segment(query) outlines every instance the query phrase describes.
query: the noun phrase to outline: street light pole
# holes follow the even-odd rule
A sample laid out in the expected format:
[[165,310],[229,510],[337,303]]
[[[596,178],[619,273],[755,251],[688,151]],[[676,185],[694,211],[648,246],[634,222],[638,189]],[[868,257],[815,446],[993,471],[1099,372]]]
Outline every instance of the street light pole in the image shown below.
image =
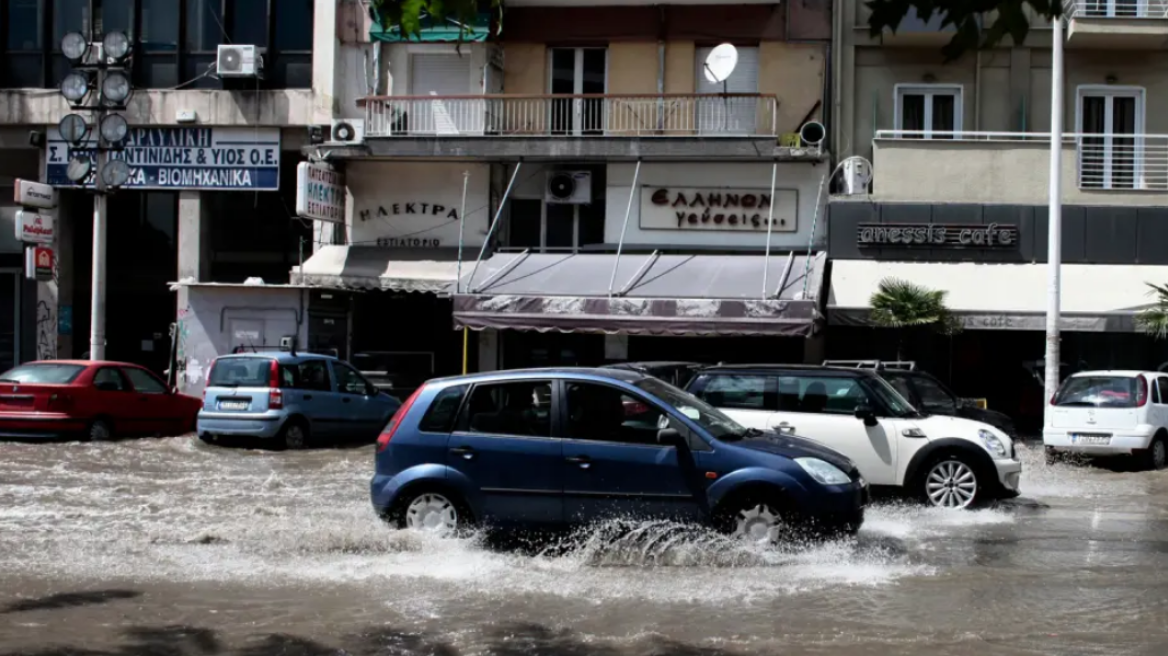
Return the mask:
[[[105,186],[101,175],[97,175],[95,181],[91,286],[91,315],[90,360],[99,361],[105,359],[106,347],[105,326],[106,322],[107,224],[107,196]],[[100,145],[96,156],[97,170],[101,171],[107,163],[108,152]]]
[[1048,240],[1048,277],[1044,390],[1045,403],[1044,425],[1049,425],[1052,402],[1060,384],[1060,285],[1062,216],[1061,212],[1062,188],[1062,146],[1064,102],[1063,26],[1061,16],[1054,18],[1052,26],[1052,61],[1051,84],[1049,195]]

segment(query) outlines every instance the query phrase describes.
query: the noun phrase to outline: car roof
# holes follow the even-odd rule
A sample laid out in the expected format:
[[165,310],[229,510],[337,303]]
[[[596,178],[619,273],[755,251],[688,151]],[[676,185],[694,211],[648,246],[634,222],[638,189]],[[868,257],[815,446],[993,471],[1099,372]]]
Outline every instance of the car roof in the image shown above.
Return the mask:
[[316,359],[323,360],[338,360],[333,356],[324,354],[310,353],[293,353],[285,351],[259,351],[255,352],[251,352],[223,355],[218,357],[217,360],[236,358],[241,359],[252,358],[273,359],[282,363]]
[[651,377],[637,371],[617,368],[559,367],[535,368],[504,370],[469,374],[432,379],[429,383],[438,383],[445,384],[464,382],[485,382],[494,381],[525,380],[542,377],[591,379],[596,380],[614,380],[629,383],[634,383]]
[[1092,371],[1084,371],[1071,374],[1071,377],[1104,376],[1130,377],[1134,377],[1138,375],[1168,375],[1168,373],[1156,371],[1126,370],[1096,370]]
[[648,368],[671,367],[702,367],[709,366],[703,364],[690,361],[634,361],[630,362],[615,363],[604,365],[603,368]]
[[67,365],[88,367],[89,366],[122,366],[139,367],[141,366],[133,363],[116,361],[100,360],[60,359],[52,360],[39,360],[22,363],[15,366],[42,365]]
[[737,372],[762,372],[766,373],[783,371],[829,372],[835,374],[840,374],[857,377],[878,375],[875,371],[868,369],[860,369],[845,367],[835,367],[818,365],[796,364],[734,364],[713,366],[703,369],[702,373]]

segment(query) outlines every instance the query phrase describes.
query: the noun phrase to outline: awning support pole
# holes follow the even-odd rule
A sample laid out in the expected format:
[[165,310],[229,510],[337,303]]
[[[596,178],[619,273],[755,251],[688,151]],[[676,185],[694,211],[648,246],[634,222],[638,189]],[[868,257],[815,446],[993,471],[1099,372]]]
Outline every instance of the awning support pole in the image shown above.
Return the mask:
[[[464,236],[465,222],[466,218],[465,213],[466,200],[469,177],[469,171],[464,171],[463,175],[464,181],[461,205],[459,215],[460,222],[459,231],[458,254],[456,281],[456,295],[460,290],[462,265],[463,259]],[[466,373],[465,368],[465,353],[464,356],[464,374]]]
[[503,197],[501,200],[484,241],[472,272],[468,285],[473,282],[482,259],[494,233],[519,172],[522,165],[521,159],[517,163]]
[[791,271],[793,267],[793,262],[795,254],[792,250],[788,255],[779,283],[775,292],[771,298],[780,299],[787,283]]
[[468,287],[468,292],[472,294],[476,294],[490,286],[493,282],[509,273],[530,256],[530,249],[525,249],[514,258],[489,276],[479,284],[472,287]]
[[660,250],[654,250],[633,276],[628,280],[617,294],[619,296],[625,296],[634,286],[638,284],[652,266],[658,259],[660,255]]
[[637,185],[639,178],[639,172],[641,165],[641,160],[637,159],[636,165],[625,216],[620,239],[618,243],[618,248],[610,278],[610,282],[608,288],[608,295],[610,299],[613,295],[613,287],[615,283],[615,278],[621,255],[623,248],[623,244],[629,221],[633,200],[637,193]]
[[465,375],[468,373],[468,353],[469,333],[469,329],[464,326],[463,329],[462,369],[462,374]]
[[772,175],[768,208],[767,235],[764,262],[764,275],[761,298],[765,300],[767,295],[769,272],[769,259],[773,229],[774,194],[775,190],[777,174],[777,160],[772,162]]
[[815,211],[812,222],[808,245],[807,257],[804,270],[804,283],[802,293],[802,298],[806,300],[810,277],[810,271],[812,263],[812,256],[815,236],[817,228],[818,216],[821,210],[824,189],[830,175],[826,173],[822,176],[817,194]]

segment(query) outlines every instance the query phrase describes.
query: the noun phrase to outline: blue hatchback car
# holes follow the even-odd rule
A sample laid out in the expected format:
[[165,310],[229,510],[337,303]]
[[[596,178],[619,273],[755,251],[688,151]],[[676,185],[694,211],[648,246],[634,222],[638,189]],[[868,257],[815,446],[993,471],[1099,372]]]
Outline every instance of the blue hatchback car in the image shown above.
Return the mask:
[[197,432],[206,442],[225,436],[271,439],[288,448],[302,448],[312,440],[321,441],[360,438],[373,439],[401,405],[399,400],[379,390],[350,365],[334,357],[281,351],[239,354],[216,358],[209,372],[203,398],[203,407],[197,417]]
[[797,531],[855,532],[861,524],[869,490],[854,464],[840,453],[801,438],[747,429],[699,399],[656,378],[638,372],[607,368],[514,370],[431,380],[408,398],[377,440],[375,475],[370,483],[374,510],[398,527],[446,533],[476,524],[494,527],[549,528],[613,518],[657,518],[708,523],[727,533],[757,541],[774,541]]

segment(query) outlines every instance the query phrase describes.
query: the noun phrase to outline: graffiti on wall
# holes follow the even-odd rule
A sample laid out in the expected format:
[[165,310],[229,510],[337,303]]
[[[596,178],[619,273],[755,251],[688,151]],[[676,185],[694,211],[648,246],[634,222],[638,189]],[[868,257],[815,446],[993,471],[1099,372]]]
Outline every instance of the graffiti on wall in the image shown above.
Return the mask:
[[57,337],[58,327],[55,306],[43,299],[37,302],[36,323],[36,359],[53,359],[57,357]]

